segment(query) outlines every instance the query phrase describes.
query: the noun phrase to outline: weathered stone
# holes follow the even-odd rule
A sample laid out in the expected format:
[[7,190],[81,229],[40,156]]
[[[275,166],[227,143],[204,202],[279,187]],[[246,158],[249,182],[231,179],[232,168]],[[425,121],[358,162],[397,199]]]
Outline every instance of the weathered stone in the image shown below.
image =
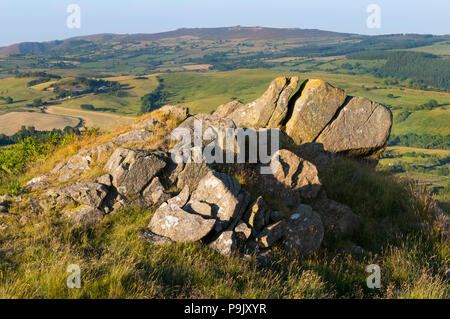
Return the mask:
[[198,163],[191,162],[185,164],[182,171],[178,174],[177,183],[177,188],[183,188],[187,185],[189,189],[193,190],[197,188],[200,181],[209,173],[214,171],[204,162]]
[[286,225],[284,221],[280,221],[276,223],[266,227],[256,236],[256,241],[262,246],[266,248],[272,247],[273,245],[283,237],[286,231]]
[[91,168],[90,165],[92,161],[92,152],[89,150],[82,150],[77,154],[73,156],[64,164],[56,166],[51,172],[53,174],[59,174],[58,181],[61,182],[66,182],[74,177],[83,173]]
[[294,77],[290,78],[287,78],[286,86],[280,95],[277,101],[276,106],[266,127],[275,128],[281,128],[285,119],[288,114],[288,108],[289,102],[293,96],[299,89],[299,77]]
[[94,156],[95,154],[97,161],[102,160],[107,156],[111,154],[111,153],[115,148],[115,146],[113,142],[105,142],[107,143],[100,144],[95,147],[92,151],[92,155]]
[[[226,136],[227,130],[236,128],[235,124],[231,119],[219,117],[213,115],[203,114],[197,114],[199,115],[191,116],[182,123],[171,133],[173,138],[180,141],[174,149],[181,149],[197,147],[198,148],[204,147],[213,142],[217,143],[220,147],[224,148],[226,144]],[[192,158],[196,158],[195,149],[192,152]]]
[[69,219],[72,223],[78,226],[90,226],[99,222],[103,218],[103,214],[100,210],[88,205],[83,205],[74,210],[70,210],[63,213],[63,215]]
[[[300,194],[303,199],[310,200],[317,197],[322,187],[318,174],[318,171],[314,164],[299,157],[293,153],[287,150],[279,150],[273,157],[270,166],[272,170],[273,176],[276,180],[282,186],[286,187],[289,191],[278,190],[276,193],[280,193],[283,199],[283,195],[288,205],[296,202],[295,194],[292,194],[292,192]],[[273,186],[277,189],[277,184]]]
[[112,186],[112,176],[109,174],[105,174],[96,179],[96,183],[102,184],[108,187]]
[[123,145],[129,143],[134,143],[145,142],[149,140],[153,135],[153,133],[143,129],[139,130],[133,130],[122,134],[113,139],[113,141],[120,145]]
[[166,165],[165,159],[158,152],[150,152],[134,150],[119,147],[110,157],[104,168],[107,172],[111,174],[113,178],[113,185],[117,188],[119,192],[125,195],[132,194],[138,194]]
[[75,203],[74,199],[66,192],[59,189],[48,189],[42,196],[40,202],[39,200],[39,205],[46,211],[55,210],[59,210],[67,206]]
[[177,105],[166,105],[154,111],[148,116],[136,123],[132,125],[132,129],[140,129],[153,130],[156,124],[160,123],[161,115],[169,117],[177,120],[178,121],[184,121],[189,115],[189,109],[183,106]]
[[244,239],[249,239],[252,234],[252,230],[244,221],[240,221],[242,222],[239,222],[235,229],[235,232],[238,233],[242,233],[242,235],[246,238]]
[[180,207],[181,207],[185,206],[189,199],[190,193],[189,186],[187,185],[185,186],[184,186],[181,192],[176,196],[168,200],[167,202],[169,205],[173,205],[174,204]]
[[266,92],[258,99],[244,106],[243,105],[227,116],[235,122],[238,127],[258,128],[262,128],[266,127],[276,107],[282,92],[286,87],[288,80],[286,77],[279,77],[273,80]]
[[100,207],[103,201],[108,194],[108,190],[104,185],[91,182],[86,183],[77,183],[63,188],[59,190],[59,193],[66,195],[70,197],[74,200],[79,203],[88,205],[96,208]]
[[273,257],[273,253],[271,249],[267,249],[263,250],[260,250],[256,255],[256,264],[259,266],[264,267],[268,266]]
[[192,194],[191,199],[209,204],[213,209],[212,213],[214,217],[218,219],[218,225],[222,226],[222,230],[226,228],[234,221],[240,219],[249,201],[249,194],[243,190],[241,192],[241,186],[237,180],[238,179],[216,172],[209,172],[200,182],[197,189]]
[[349,155],[362,156],[372,155],[385,147],[389,138],[392,124],[392,113],[384,106],[361,97],[352,97],[348,103],[344,106],[335,120],[325,128],[316,141],[323,144],[325,150],[333,152],[344,152]]
[[138,237],[139,237],[146,240],[152,245],[157,246],[161,246],[166,245],[172,243],[171,239],[167,237],[161,236],[154,233],[147,229],[143,230],[138,233]]
[[155,205],[160,205],[165,202],[171,198],[170,194],[167,193],[164,187],[161,183],[159,178],[155,177],[149,185],[143,190],[142,194],[142,198],[144,206],[149,207]]
[[43,176],[36,177],[32,179],[26,183],[26,187],[30,188],[32,190],[42,188],[47,186],[51,183],[48,180],[49,175],[41,175]]
[[343,104],[346,98],[346,93],[342,90],[334,87],[322,80],[313,79],[308,81],[305,85],[300,97],[296,100],[292,115],[286,125],[286,132],[294,141],[298,145],[309,142],[313,142],[334,117],[337,111]]
[[239,108],[243,107],[245,105],[235,100],[219,106],[213,114],[214,116],[219,117],[227,117],[232,113]]
[[162,236],[167,237],[176,242],[191,242],[200,240],[210,233],[216,222],[214,219],[206,219],[198,215],[188,213],[176,205],[169,205],[165,202],[161,207],[157,209],[149,225],[149,229],[156,234]]
[[217,251],[221,254],[225,256],[230,256],[238,253],[242,249],[245,242],[245,237],[243,237],[241,233],[236,233],[230,230],[221,233],[217,239],[212,242],[209,246]]
[[320,247],[324,236],[324,229],[320,217],[310,206],[301,204],[293,211],[291,217],[287,220],[286,227],[286,232],[284,237],[285,247],[288,253],[305,256],[315,253]]
[[256,201],[251,204],[246,214],[245,215],[244,219],[249,225],[252,229],[254,235],[258,234],[262,230],[266,224],[266,215],[270,213],[269,209],[260,195]]

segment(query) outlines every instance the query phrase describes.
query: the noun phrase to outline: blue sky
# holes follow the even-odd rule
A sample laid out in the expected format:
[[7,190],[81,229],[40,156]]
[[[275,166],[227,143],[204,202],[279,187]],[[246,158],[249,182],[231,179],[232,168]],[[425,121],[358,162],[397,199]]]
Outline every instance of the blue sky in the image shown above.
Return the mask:
[[[444,0],[271,0],[68,0],[0,0],[0,46],[26,41],[45,41],[98,33],[152,33],[172,30],[183,27],[211,27],[240,25],[245,26],[293,27],[304,28],[314,28],[334,31],[367,34],[416,33],[450,34],[450,0]],[[74,3],[81,7],[81,29],[70,29],[66,27],[67,6]],[[366,7],[373,3],[381,7],[381,29],[368,29],[366,23],[367,18]]]

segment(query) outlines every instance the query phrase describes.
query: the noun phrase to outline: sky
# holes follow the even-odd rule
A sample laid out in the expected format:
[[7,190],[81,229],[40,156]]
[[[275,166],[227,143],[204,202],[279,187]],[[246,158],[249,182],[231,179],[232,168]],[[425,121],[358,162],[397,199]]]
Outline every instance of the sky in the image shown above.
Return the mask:
[[[259,26],[318,29],[341,32],[365,34],[419,33],[426,34],[450,34],[450,0],[266,0],[0,0],[0,46],[27,41],[46,41],[99,33],[153,33],[173,30],[185,27]],[[80,28],[69,28],[66,21],[71,14],[66,11],[70,4],[77,4],[80,9]],[[378,28],[368,27],[367,20],[379,11],[367,12],[368,6],[375,3],[381,14],[375,16]]]

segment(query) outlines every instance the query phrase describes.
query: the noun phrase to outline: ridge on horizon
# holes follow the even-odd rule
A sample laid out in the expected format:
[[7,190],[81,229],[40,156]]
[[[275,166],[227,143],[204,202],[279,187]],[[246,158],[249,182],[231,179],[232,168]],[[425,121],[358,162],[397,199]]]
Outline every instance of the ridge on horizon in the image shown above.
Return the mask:
[[[87,41],[97,43],[112,41],[123,41],[127,42],[138,41],[155,41],[167,38],[187,36],[194,36],[204,40],[250,39],[257,40],[285,38],[342,37],[354,37],[358,38],[396,36],[439,36],[437,35],[421,35],[413,33],[408,33],[377,35],[365,35],[354,33],[344,33],[317,29],[289,28],[281,28],[257,26],[239,26],[200,28],[201,27],[189,28],[179,28],[175,30],[153,33],[102,33],[78,36],[68,38],[61,40],[39,41],[34,41],[20,42],[5,46],[0,47],[0,55],[27,54],[42,54],[51,51],[56,51],[60,49],[64,49],[68,45],[74,45],[73,41]],[[450,39],[449,35],[442,36]]]

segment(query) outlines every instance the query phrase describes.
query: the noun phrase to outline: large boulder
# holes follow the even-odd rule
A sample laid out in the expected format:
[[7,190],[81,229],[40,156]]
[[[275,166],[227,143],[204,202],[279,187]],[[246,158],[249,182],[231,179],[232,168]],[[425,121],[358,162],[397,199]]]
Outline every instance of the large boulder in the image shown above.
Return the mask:
[[227,116],[235,122],[238,127],[259,128],[265,128],[271,118],[273,113],[277,107],[277,103],[280,99],[280,96],[288,84],[288,78],[284,77],[279,77],[273,80],[266,92],[259,98],[255,101],[240,107]]
[[294,108],[291,116],[286,125],[286,133],[293,139],[296,144],[301,144],[314,141],[322,131],[330,122],[338,110],[343,104],[346,98],[346,93],[342,90],[334,87],[322,80],[316,80],[314,79],[307,82],[300,96],[295,102]]
[[273,176],[275,180],[272,187],[280,197],[286,199],[288,205],[294,205],[298,202],[295,194],[298,194],[305,200],[311,200],[317,197],[322,187],[318,174],[318,171],[315,165],[299,157],[290,151],[283,149],[274,154],[270,165],[272,170]]
[[317,213],[308,205],[300,204],[292,213],[292,214],[286,223],[286,232],[284,237],[285,247],[288,253],[305,256],[312,254],[317,251],[320,247],[324,237],[324,228],[319,214]]
[[192,214],[184,210],[175,204],[170,205],[164,202],[156,211],[150,222],[149,227],[150,231],[160,236],[166,237],[176,242],[192,242],[200,240],[210,233],[216,223],[216,219],[207,219],[196,214]]
[[360,156],[366,156],[371,155],[384,148],[389,138],[392,124],[392,114],[386,107],[362,97],[352,97],[348,103],[344,106],[337,117],[331,124],[326,127],[315,142],[324,144],[325,150],[333,152],[344,152],[351,155]]
[[227,117],[231,114],[238,109],[243,107],[245,105],[240,102],[235,100],[219,106],[213,114],[214,116],[219,117]]
[[117,188],[119,192],[125,195],[132,194],[139,194],[143,189],[166,165],[166,160],[162,154],[158,152],[150,152],[135,150],[119,147],[110,157],[104,168],[106,172],[110,173],[113,178],[113,185]]

